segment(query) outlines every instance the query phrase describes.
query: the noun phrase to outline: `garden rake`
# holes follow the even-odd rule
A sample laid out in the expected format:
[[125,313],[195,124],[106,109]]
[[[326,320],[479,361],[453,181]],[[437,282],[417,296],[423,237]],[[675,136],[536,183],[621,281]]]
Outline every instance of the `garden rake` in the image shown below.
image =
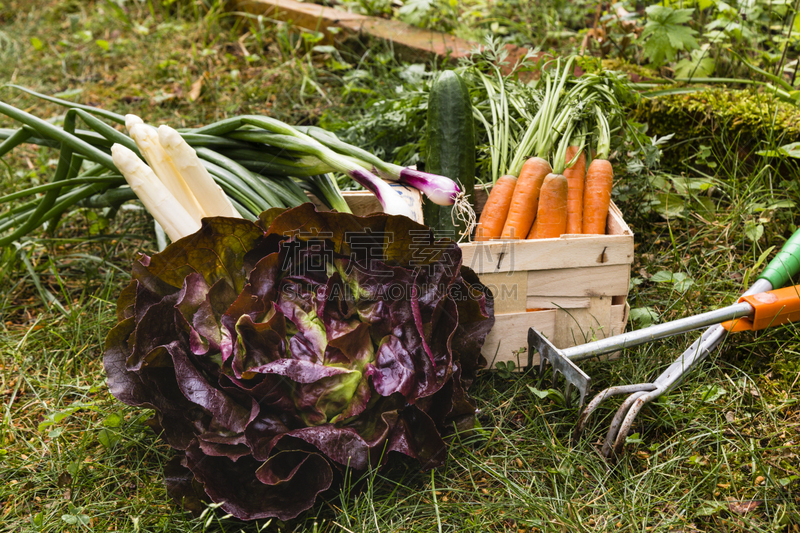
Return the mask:
[[[735,330],[748,329],[747,324],[754,324],[750,329],[760,329],[800,319],[800,286],[765,292],[775,287],[781,287],[789,278],[800,270],[800,230],[787,241],[783,248],[769,264],[751,290],[736,303],[720,309],[626,333],[565,349],[558,349],[534,328],[530,328],[528,334],[528,354],[538,352],[540,356],[539,373],[543,374],[546,360],[553,368],[553,380],[560,373],[567,382],[566,399],[570,400],[573,386],[578,389],[580,399],[579,406],[583,406],[586,394],[591,386],[591,378],[574,363],[604,354],[647,343],[670,336],[737,319],[745,319],[737,322]],[[607,396],[634,393],[640,397],[647,393],[658,389],[659,385],[652,383],[625,386],[599,394],[594,408]],[[708,331],[698,342],[696,347],[688,350],[700,354],[700,348],[710,348],[712,335]],[[685,374],[687,360],[679,359],[675,366],[685,369],[679,372],[671,366],[670,375]],[[637,399],[629,400],[628,407]],[[716,333],[721,337],[724,333]]]
[[[798,318],[789,310],[800,302],[798,287],[791,287],[770,293],[772,289],[783,285],[800,270],[800,230],[790,238],[776,257],[769,264],[759,278],[739,300],[754,303],[755,313],[761,316],[716,325],[706,329],[700,337],[660,375],[652,382],[610,387],[597,394],[582,413],[573,435],[573,442],[578,440],[592,414],[606,398],[618,395],[629,394],[614,416],[601,451],[602,455],[607,458],[618,455],[623,451],[626,438],[637,415],[644,406],[679,385],[688,373],[714,349],[719,345],[729,332],[762,329]],[[787,300],[779,296],[774,300],[764,295],[781,293]]]

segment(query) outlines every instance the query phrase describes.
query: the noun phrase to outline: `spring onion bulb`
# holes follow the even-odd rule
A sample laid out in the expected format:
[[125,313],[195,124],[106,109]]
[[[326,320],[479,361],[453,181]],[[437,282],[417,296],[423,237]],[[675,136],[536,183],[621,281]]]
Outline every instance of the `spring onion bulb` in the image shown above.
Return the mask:
[[197,200],[189,186],[176,168],[172,160],[160,143],[156,129],[146,124],[133,123],[131,128],[130,134],[149,166],[167,189],[199,225],[203,212]]
[[403,215],[413,219],[414,216],[410,206],[403,197],[386,182],[377,176],[345,158],[334,154],[338,157],[333,157],[337,170],[344,172],[354,180],[373,193],[381,204],[385,213],[395,215]]
[[175,168],[190,188],[192,193],[199,203],[204,216],[221,216],[241,218],[240,214],[233,206],[219,185],[217,185],[198,157],[196,151],[190,147],[177,131],[167,125],[163,125],[158,128],[158,140]]
[[383,168],[373,167],[375,172],[386,179],[394,180],[417,189],[423,193],[429,200],[438,205],[445,206],[453,206],[451,213],[455,225],[455,220],[463,221],[469,229],[473,227],[476,217],[471,201],[461,187],[453,180],[444,176],[420,171],[412,168],[404,167],[388,163],[383,163]]
[[395,215],[403,215],[413,219],[414,215],[406,200],[386,182],[358,165],[341,161],[342,168],[336,170],[342,170],[355,181],[373,193],[381,204],[385,213]]
[[444,176],[420,171],[407,167],[392,164],[384,163],[383,168],[373,167],[380,176],[386,179],[399,182],[417,189],[435,204],[445,206],[453,205],[462,192],[460,186],[453,180]]
[[147,210],[163,228],[171,240],[175,241],[200,229],[200,223],[191,216],[178,200],[174,197],[151,169],[131,150],[119,144],[114,144],[111,149],[113,162],[123,175],[130,186]]
[[[403,215],[413,219],[414,216],[410,206],[403,197],[386,182],[374,174],[364,169],[357,165],[351,165],[353,166],[345,171],[347,175],[373,193],[381,204],[385,213],[396,215]],[[343,163],[338,170],[345,166]]]

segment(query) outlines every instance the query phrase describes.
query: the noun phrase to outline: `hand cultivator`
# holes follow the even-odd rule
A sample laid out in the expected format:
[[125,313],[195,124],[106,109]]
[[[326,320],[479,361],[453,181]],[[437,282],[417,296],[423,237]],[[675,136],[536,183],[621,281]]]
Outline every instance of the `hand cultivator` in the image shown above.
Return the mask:
[[575,441],[585,427],[591,415],[605,399],[612,396],[628,394],[612,421],[602,451],[605,458],[622,452],[626,436],[635,418],[643,406],[671,390],[731,332],[751,330],[755,331],[800,319],[800,285],[779,289],[795,274],[800,271],[800,230],[791,237],[753,285],[736,303],[724,308],[561,350],[554,346],[532,327],[528,333],[529,353],[538,352],[540,356],[539,372],[543,373],[545,360],[551,363],[554,375],[561,372],[567,382],[566,398],[570,399],[573,386],[578,390],[582,407],[592,379],[577,366],[575,362],[707,326],[711,326],[653,382],[610,387],[599,393],[588,405],[581,415],[573,436]]

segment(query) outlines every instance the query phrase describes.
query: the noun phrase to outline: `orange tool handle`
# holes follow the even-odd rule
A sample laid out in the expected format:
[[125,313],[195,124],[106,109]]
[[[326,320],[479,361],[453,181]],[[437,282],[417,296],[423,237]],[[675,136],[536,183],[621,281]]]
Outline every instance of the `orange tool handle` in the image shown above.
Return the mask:
[[722,323],[726,330],[733,332],[744,331],[756,331],[794,321],[800,320],[800,285],[797,285],[741,297],[737,302],[747,302],[754,308],[754,312],[748,317]]

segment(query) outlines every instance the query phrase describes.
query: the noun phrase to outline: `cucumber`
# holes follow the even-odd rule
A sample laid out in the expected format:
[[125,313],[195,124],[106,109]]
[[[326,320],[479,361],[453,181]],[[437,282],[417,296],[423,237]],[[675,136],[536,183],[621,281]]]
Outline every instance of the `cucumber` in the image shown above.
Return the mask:
[[[429,96],[427,119],[427,145],[425,155],[425,171],[445,176],[454,180],[464,189],[474,208],[475,157],[476,149],[472,106],[467,86],[463,79],[453,71],[449,70],[441,73],[432,85]],[[424,222],[433,229],[437,237],[448,237],[458,239],[464,229],[464,224],[453,225],[451,216],[452,206],[440,206],[426,200],[423,206]]]

